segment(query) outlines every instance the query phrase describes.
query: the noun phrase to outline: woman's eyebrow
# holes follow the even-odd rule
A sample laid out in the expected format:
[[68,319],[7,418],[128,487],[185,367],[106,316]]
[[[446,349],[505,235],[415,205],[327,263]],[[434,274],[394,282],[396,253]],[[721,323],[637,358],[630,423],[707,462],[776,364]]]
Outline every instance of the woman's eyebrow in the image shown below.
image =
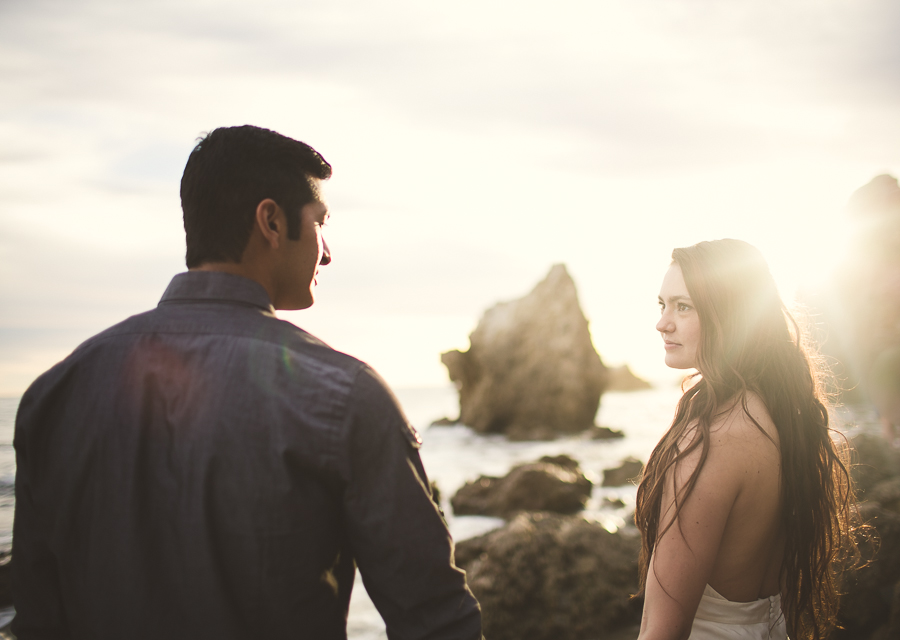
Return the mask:
[[672,303],[682,301],[692,302],[689,296],[678,295],[674,295],[669,297],[667,301],[664,301],[662,297],[658,295],[658,300],[661,302],[665,302]]

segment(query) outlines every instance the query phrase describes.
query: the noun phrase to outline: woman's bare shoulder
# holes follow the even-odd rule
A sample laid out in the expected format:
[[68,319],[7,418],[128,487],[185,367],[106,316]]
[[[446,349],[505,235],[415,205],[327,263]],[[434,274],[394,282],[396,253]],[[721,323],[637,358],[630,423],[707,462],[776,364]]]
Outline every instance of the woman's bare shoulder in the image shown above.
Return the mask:
[[733,399],[728,408],[719,415],[711,426],[711,449],[719,449],[730,458],[740,459],[750,453],[757,452],[769,455],[778,453],[779,447],[778,433],[763,399],[756,392],[748,391],[741,396]]
[[767,467],[776,462],[780,456],[777,430],[761,397],[753,392],[747,392],[743,399],[735,398],[719,413],[710,425],[708,451],[704,461],[700,444],[700,430],[697,424],[690,425],[678,440],[678,450],[685,453],[678,468],[680,478],[687,478],[701,462],[707,475],[715,475],[720,479],[725,476],[743,477],[749,467],[756,469],[762,465]]

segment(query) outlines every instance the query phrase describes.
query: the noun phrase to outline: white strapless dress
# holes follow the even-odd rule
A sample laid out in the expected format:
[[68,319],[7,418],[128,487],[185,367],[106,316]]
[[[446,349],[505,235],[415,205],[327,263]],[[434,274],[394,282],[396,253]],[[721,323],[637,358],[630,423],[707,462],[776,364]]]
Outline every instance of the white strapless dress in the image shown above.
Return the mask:
[[751,602],[733,602],[726,599],[708,585],[705,589],[693,623],[690,640],[786,640],[787,636],[780,595],[772,596]]

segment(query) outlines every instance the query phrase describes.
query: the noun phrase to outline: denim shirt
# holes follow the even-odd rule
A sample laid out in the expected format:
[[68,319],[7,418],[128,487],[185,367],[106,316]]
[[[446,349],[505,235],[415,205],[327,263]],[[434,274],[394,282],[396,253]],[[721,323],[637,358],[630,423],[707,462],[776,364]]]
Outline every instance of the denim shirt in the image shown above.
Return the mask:
[[357,564],[370,597],[386,622],[389,639],[481,639],[480,610],[453,558],[453,545],[418,455],[419,441],[384,382],[364,363],[336,351],[294,325],[276,318],[266,291],[254,281],[222,273],[190,272],[174,277],[157,309],[132,317],[87,341],[33,384],[22,399],[16,423],[17,478],[13,549],[14,633],[20,638],[149,639],[346,638],[346,617]]

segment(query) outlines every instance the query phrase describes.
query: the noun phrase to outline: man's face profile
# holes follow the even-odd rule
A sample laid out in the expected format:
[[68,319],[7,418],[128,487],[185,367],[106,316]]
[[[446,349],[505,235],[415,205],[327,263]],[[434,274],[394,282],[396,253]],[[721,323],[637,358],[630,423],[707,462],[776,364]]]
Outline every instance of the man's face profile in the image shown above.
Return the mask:
[[300,237],[296,240],[285,239],[282,248],[277,277],[280,285],[278,289],[282,298],[276,302],[276,307],[280,309],[293,310],[309,308],[315,301],[316,276],[320,265],[327,265],[331,260],[329,249],[322,235],[322,228],[329,217],[327,204],[322,200],[317,187],[317,199],[303,206],[300,212]]

